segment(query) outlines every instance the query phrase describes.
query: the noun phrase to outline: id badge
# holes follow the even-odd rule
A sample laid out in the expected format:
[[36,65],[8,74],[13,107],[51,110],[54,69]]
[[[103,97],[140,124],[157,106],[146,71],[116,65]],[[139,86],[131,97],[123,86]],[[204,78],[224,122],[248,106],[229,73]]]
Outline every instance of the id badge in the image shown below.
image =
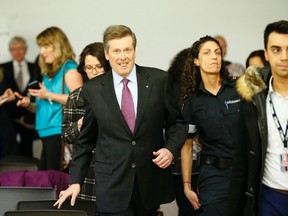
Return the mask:
[[280,164],[281,172],[288,172],[288,153],[286,152],[287,153],[280,154]]

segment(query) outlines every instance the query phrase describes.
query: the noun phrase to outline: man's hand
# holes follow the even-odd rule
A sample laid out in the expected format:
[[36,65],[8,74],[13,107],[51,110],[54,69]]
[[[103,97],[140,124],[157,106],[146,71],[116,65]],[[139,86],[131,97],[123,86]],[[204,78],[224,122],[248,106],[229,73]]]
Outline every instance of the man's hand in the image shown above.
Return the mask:
[[59,195],[59,199],[55,202],[53,206],[56,207],[56,205],[58,209],[60,209],[62,205],[66,200],[67,198],[71,197],[70,205],[73,206],[75,205],[76,199],[79,193],[80,193],[80,188],[81,190],[80,184],[73,184],[69,186],[65,191],[61,191]]
[[14,94],[17,98],[18,100],[16,105],[22,107],[26,107],[26,108],[30,106],[30,102],[31,102],[29,97],[27,96],[23,96],[18,93],[19,92],[14,92]]
[[8,98],[8,102],[10,102],[14,100],[15,98],[15,96],[12,90],[10,89],[12,88],[9,88],[5,90],[4,95],[6,95]]
[[1,94],[0,101],[0,106],[7,102],[13,101],[15,98],[13,91],[9,88],[8,89],[7,88],[3,94],[2,96]]
[[172,154],[169,150],[165,148],[162,148],[156,152],[153,152],[153,155],[157,157],[151,161],[153,161],[153,162],[161,168],[163,168],[163,169],[168,167],[171,163],[173,159],[173,155]]

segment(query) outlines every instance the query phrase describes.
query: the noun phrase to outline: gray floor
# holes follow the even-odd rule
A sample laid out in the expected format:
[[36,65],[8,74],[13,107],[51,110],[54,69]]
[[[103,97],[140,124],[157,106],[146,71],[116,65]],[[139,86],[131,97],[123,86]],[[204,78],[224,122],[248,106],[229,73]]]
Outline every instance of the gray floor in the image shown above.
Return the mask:
[[177,216],[178,214],[178,209],[177,205],[175,201],[172,202],[167,204],[165,204],[160,206],[160,210],[163,211],[164,215],[165,216]]

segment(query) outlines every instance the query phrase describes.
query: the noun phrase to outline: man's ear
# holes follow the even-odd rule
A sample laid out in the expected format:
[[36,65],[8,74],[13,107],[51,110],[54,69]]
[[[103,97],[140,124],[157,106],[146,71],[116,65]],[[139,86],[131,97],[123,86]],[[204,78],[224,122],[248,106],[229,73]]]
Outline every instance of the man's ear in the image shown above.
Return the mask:
[[268,53],[266,49],[264,49],[265,59],[265,60],[269,62],[269,58]]
[[108,51],[104,51],[106,60],[109,61],[109,58]]

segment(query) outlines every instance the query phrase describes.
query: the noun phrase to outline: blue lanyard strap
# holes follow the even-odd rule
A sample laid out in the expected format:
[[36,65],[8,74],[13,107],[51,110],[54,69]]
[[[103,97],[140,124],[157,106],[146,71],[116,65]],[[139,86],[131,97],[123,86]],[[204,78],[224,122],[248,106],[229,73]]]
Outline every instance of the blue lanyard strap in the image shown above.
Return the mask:
[[288,124],[288,120],[286,123],[286,129],[284,134],[284,132],[281,125],[277,115],[272,101],[271,94],[269,94],[269,99],[270,107],[273,119],[277,128],[279,132],[279,134],[284,145],[284,148],[287,148],[287,143],[288,137],[287,139]]

